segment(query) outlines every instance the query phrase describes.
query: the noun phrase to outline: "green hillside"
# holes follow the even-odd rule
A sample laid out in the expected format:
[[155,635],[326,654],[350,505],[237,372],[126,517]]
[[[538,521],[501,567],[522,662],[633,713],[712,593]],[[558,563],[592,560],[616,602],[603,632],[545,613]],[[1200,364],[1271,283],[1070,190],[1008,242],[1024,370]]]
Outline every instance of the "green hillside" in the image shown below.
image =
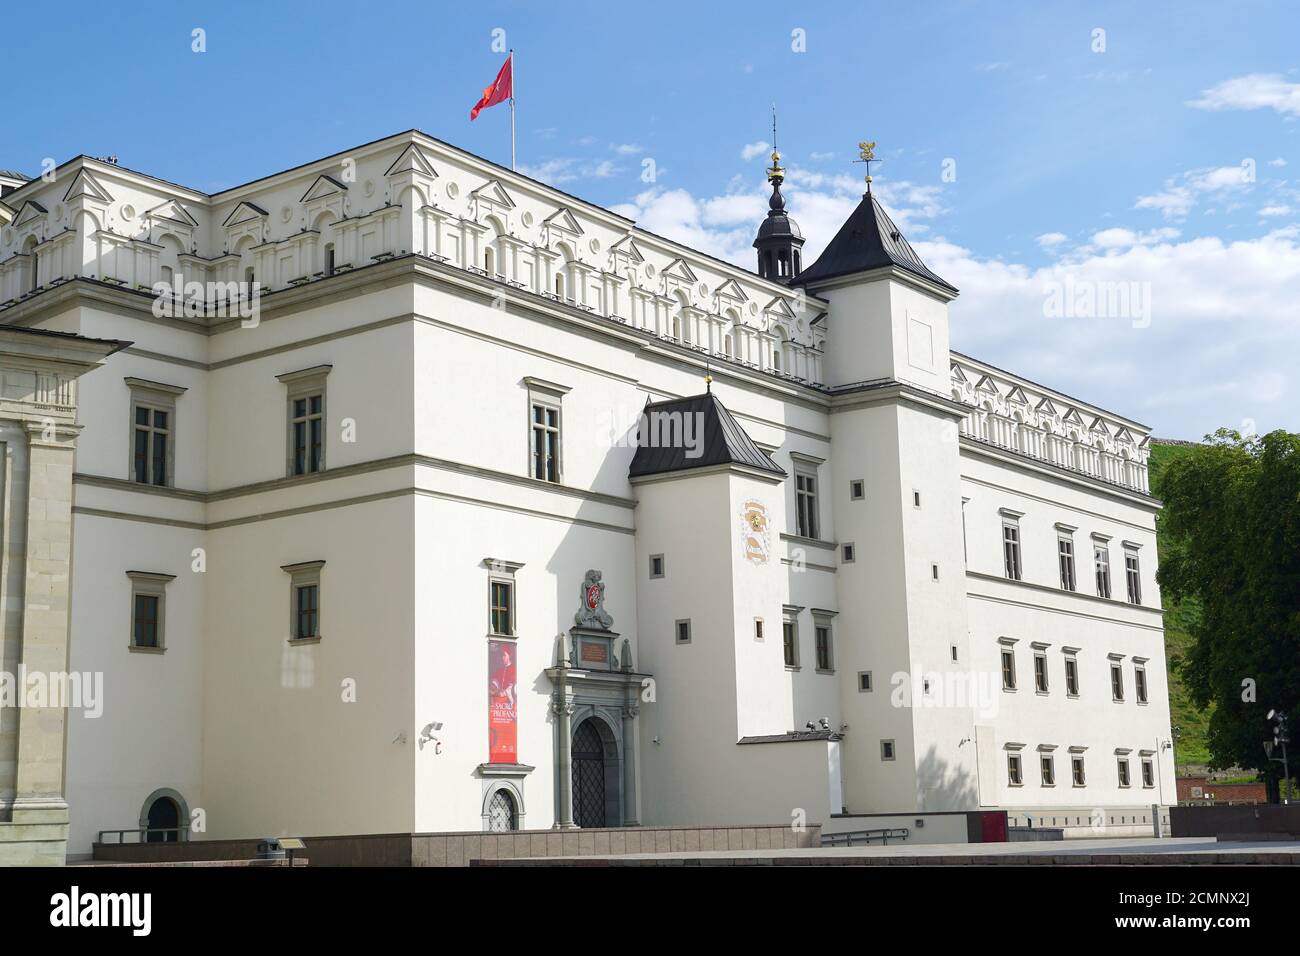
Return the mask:
[[[1210,762],[1206,744],[1207,730],[1212,707],[1202,710],[1193,703],[1181,677],[1181,663],[1191,644],[1188,627],[1199,612],[1194,603],[1189,601],[1173,602],[1165,597],[1165,645],[1169,671],[1171,723],[1179,729],[1176,750],[1176,763],[1180,774],[1192,767],[1205,767]],[[1195,446],[1152,443],[1149,463],[1150,485],[1154,495],[1161,498],[1160,477],[1166,464],[1175,457],[1186,454]],[[1157,548],[1164,547],[1158,536]]]

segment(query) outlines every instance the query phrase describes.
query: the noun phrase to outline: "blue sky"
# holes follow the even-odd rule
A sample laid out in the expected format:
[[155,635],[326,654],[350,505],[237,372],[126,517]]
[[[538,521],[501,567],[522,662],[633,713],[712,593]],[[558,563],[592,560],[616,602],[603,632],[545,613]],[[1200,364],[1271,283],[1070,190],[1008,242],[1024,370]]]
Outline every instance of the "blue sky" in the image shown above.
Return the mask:
[[[1300,429],[1294,367],[1300,355],[1300,138],[1300,8],[1283,2],[1194,3],[655,3],[322,3],[134,3],[88,7],[53,28],[44,8],[23,4],[6,14],[9,87],[0,137],[0,166],[36,173],[45,157],[116,154],[124,165],[211,192],[412,126],[508,164],[508,111],[498,106],[470,124],[467,111],[503,60],[491,47],[495,28],[518,50],[519,155],[525,171],[713,253],[750,265],[749,242],[764,207],[762,174],[773,100],[790,177],[790,206],[816,254],[855,203],[862,169],[851,164],[858,139],[878,141],[880,194],[928,263],[963,291],[953,308],[953,346],[1148,423],[1162,436],[1193,438],[1216,427]],[[1047,317],[1045,291],[1064,283],[1123,283],[1149,299],[1148,315]],[[206,30],[207,53],[190,51],[195,26]],[[646,158],[655,162],[655,182],[640,178]],[[794,51],[794,30],[806,38],[806,50]]]

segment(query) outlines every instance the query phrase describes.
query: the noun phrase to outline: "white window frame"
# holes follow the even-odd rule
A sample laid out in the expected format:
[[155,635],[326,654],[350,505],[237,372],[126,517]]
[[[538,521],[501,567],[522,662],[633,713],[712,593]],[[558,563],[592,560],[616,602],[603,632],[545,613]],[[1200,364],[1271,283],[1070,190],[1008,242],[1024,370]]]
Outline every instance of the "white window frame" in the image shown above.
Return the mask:
[[[128,480],[141,487],[158,487],[171,488],[175,486],[175,470],[177,430],[177,398],[186,392],[187,388],[160,383],[133,377],[125,377],[124,381],[130,391],[128,458]],[[136,413],[138,408],[164,412],[167,416],[168,426],[163,431],[167,438],[163,483],[152,481],[152,439],[146,457],[147,482],[137,481],[135,466],[135,440],[139,427],[136,422]],[[156,430],[151,415],[147,429],[151,437]]]
[[[1014,640],[1004,638],[999,640],[999,670],[1003,692],[1011,693],[1017,691],[1018,679],[1014,648]],[[1010,681],[1008,684],[1008,670],[1006,663],[1009,658],[1010,664]]]
[[[1080,695],[1081,684],[1077,650],[1072,648],[1064,650],[1065,676],[1065,689],[1067,698],[1077,699]],[[1073,689],[1071,689],[1071,673],[1073,673]]]
[[1058,564],[1059,577],[1062,590],[1073,592],[1077,590],[1077,565],[1074,544],[1073,529],[1057,524]]
[[[491,638],[518,638],[517,618],[518,592],[516,572],[524,567],[523,563],[490,557],[486,557],[481,562],[488,572],[488,584],[487,595],[488,599],[487,636]],[[494,627],[494,616],[493,591],[495,585],[505,585],[508,590],[508,631],[497,631]]]
[[1128,603],[1136,605],[1142,605],[1141,565],[1137,545],[1125,541],[1124,545],[1126,590]]
[[1002,515],[1001,530],[1002,551],[1004,562],[1004,576],[1009,580],[1019,581],[1023,579],[1023,558],[1021,530],[1019,520],[1020,514],[1003,509],[1000,513]]
[[[289,645],[301,645],[319,643],[323,635],[323,593],[321,570],[326,562],[322,560],[314,560],[280,566],[290,577],[289,602]],[[315,634],[300,638],[297,633],[298,623],[298,592],[302,587],[316,587]]]
[[[814,641],[814,661],[816,674],[833,675],[836,669],[835,662],[834,629],[833,620],[837,612],[820,609],[813,609]],[[826,635],[826,649],[827,667],[822,666],[819,651],[818,641],[819,631],[824,630]]]
[[[795,532],[797,536],[817,541],[820,531],[820,485],[817,465],[803,458],[793,458],[796,527]],[[812,487],[800,487],[810,482]]]
[[[131,652],[160,654],[166,651],[166,586],[177,576],[166,573],[129,570],[125,573],[131,582],[130,601],[128,612],[129,624],[128,648]],[[157,599],[157,617],[156,621],[157,635],[156,645],[142,645],[136,643],[136,596],[152,597]]]
[[[691,644],[693,639],[691,619],[686,618],[674,620],[674,641],[675,645],[680,646]],[[681,636],[683,632],[682,628],[683,624],[685,627],[685,639]]]
[[801,669],[799,638],[799,625],[798,621],[799,615],[803,608],[786,604],[783,608],[782,625],[783,661],[785,661],[785,629],[788,624],[791,629],[791,640],[792,660],[785,663],[786,670],[796,671]]
[[[565,431],[564,396],[571,391],[570,387],[527,375],[523,380],[527,393],[526,420],[527,424],[526,475],[533,480],[550,484],[560,485],[564,483],[565,473],[564,437]],[[534,420],[534,407],[555,411],[554,441],[555,479],[538,476],[536,472],[535,448],[537,424]],[[542,425],[545,430],[550,431],[550,426]]]
[[1094,577],[1097,596],[1108,599],[1112,598],[1113,588],[1110,560],[1109,537],[1104,535],[1092,534],[1093,545]]
[[[286,388],[286,477],[304,478],[327,471],[328,463],[328,407],[327,378],[333,365],[320,365],[275,376]],[[317,394],[320,398],[320,411],[321,445],[319,467],[313,471],[310,466],[310,421],[317,416],[307,409],[308,414],[302,420],[294,416],[294,405],[297,400],[309,400]],[[300,473],[295,470],[294,424],[300,420],[307,422],[306,435],[305,470]]]

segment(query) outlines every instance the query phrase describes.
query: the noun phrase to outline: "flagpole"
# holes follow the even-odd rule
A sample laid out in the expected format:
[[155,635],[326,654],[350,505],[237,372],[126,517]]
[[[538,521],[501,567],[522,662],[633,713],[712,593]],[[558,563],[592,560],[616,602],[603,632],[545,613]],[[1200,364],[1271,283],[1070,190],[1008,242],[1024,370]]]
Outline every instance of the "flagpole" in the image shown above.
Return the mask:
[[512,171],[516,171],[516,138],[515,115],[515,92],[517,80],[517,64],[513,61],[514,50],[510,49],[511,67],[511,87],[510,110],[511,132],[511,149]]

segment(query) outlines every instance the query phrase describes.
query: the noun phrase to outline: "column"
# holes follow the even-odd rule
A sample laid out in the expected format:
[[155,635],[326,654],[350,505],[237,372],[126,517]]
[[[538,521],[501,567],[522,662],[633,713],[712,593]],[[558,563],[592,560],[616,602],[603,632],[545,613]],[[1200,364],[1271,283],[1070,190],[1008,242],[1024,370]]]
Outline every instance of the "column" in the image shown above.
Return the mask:
[[571,718],[575,710],[575,704],[561,685],[552,698],[552,711],[556,717],[557,744],[556,759],[556,771],[558,788],[558,804],[554,829],[569,829],[577,827],[573,820],[572,765],[571,749],[572,743]]
[[623,765],[624,783],[623,787],[624,805],[622,826],[639,826],[637,807],[636,776],[636,727],[635,720],[639,712],[639,706],[634,702],[625,704],[622,713]]

